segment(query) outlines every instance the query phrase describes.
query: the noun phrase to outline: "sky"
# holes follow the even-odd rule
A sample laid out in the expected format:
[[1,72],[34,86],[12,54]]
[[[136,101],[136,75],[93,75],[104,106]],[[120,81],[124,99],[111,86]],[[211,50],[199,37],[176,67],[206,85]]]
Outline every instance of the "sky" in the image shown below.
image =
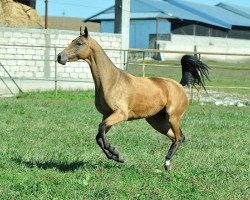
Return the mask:
[[[115,0],[48,0],[48,15],[51,16],[55,16],[76,17],[85,19],[114,5],[115,4]],[[215,5],[220,2],[231,4],[236,4],[240,6],[250,7],[250,0],[236,0],[223,0],[206,0],[203,2],[200,0],[188,0],[188,1],[206,4],[211,5]],[[45,15],[45,0],[37,0],[37,10],[40,15]]]

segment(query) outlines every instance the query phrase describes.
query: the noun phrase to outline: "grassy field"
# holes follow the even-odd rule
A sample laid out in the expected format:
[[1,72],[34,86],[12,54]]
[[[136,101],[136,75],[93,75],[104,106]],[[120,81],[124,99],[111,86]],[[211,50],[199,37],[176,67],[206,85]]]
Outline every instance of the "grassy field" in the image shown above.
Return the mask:
[[[210,67],[209,73],[210,71],[210,77],[211,81],[206,81],[207,85],[212,86],[224,86],[245,87],[250,87],[250,68],[249,63],[235,64],[235,65],[227,63],[219,63],[210,61],[205,63]],[[166,77],[174,79],[180,82],[181,78],[181,67],[179,63],[174,62],[170,63],[166,63],[165,62],[166,66],[155,66],[151,63],[147,63],[145,70],[145,75],[148,77],[154,76],[155,77]],[[137,76],[142,76],[142,66],[137,64],[129,65],[129,72]],[[238,89],[230,89],[229,92],[234,91],[239,92]],[[244,90],[240,90],[243,94],[245,90]],[[154,64],[159,64],[158,62]],[[165,63],[159,63],[164,64]]]
[[164,136],[157,133],[143,120],[121,123],[113,127],[108,136],[109,142],[119,150],[126,162],[122,165],[106,159],[95,141],[95,136],[102,117],[94,107],[93,100],[94,94],[91,90],[87,92],[59,92],[56,98],[54,92],[23,94],[16,98],[0,99],[0,199],[31,199],[142,199],[209,199],[236,199],[250,199],[249,181],[250,127],[250,106],[240,108],[233,106],[228,107],[206,104],[202,106],[197,103],[192,103],[182,122],[183,130],[186,136],[186,140],[172,161],[173,167],[172,171],[165,172],[163,166],[165,154],[169,147],[169,140]]

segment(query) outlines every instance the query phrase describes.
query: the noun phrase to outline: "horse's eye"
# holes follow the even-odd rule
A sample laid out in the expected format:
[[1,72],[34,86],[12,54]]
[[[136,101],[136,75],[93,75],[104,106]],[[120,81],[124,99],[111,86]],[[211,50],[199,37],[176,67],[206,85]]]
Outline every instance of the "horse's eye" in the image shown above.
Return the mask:
[[81,46],[83,44],[81,42],[77,42],[76,44],[77,46]]

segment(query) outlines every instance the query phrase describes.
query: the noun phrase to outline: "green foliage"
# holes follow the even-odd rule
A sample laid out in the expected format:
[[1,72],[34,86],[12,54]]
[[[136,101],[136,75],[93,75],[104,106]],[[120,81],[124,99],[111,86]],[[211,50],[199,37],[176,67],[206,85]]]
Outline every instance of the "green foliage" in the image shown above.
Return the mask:
[[18,99],[20,98],[39,99],[59,99],[64,100],[62,99],[69,100],[82,100],[93,99],[94,97],[94,92],[93,90],[81,91],[66,91],[60,90],[56,92],[55,91],[37,92],[31,92],[19,93],[17,97]]
[[116,199],[209,199],[249,199],[250,194],[249,187],[249,149],[250,111],[249,106],[240,108],[232,106],[231,107],[215,106],[211,104],[200,105],[196,103],[191,104],[182,122],[182,128],[186,136],[186,140],[172,161],[173,167],[172,171],[165,172],[163,166],[165,154],[169,147],[170,143],[169,139],[153,130],[144,120],[139,120],[121,123],[113,127],[107,136],[112,145],[116,147],[125,159],[125,164],[119,164],[107,159],[95,142],[95,136],[102,117],[95,109],[93,101],[94,91],[67,92],[59,91],[56,98],[53,92],[21,94],[18,98],[0,99],[0,182],[0,199]]

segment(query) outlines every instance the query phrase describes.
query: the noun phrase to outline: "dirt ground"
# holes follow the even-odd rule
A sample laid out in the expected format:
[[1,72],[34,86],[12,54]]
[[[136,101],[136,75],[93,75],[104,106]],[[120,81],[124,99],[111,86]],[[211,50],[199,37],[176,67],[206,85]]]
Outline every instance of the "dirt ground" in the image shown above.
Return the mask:
[[42,19],[38,14],[36,10],[30,7],[20,3],[15,2],[12,0],[1,0],[0,3],[0,26],[14,27],[31,28],[43,28],[44,24]]
[[[92,32],[100,32],[100,25],[99,23],[91,22],[84,23],[83,20],[83,18],[63,17],[48,16],[48,28],[51,29],[66,30],[70,30],[79,31],[80,26],[87,26],[89,31]],[[42,17],[44,21],[44,16],[42,16]]]
[[[45,17],[43,16],[39,16],[39,15],[36,10],[26,5],[16,2],[12,0],[1,0],[0,3],[0,26],[6,27],[27,28],[44,28],[45,22]],[[48,16],[48,28],[50,29],[69,30],[79,30],[80,25],[81,26],[88,26],[88,29],[93,32],[98,32],[100,31],[100,27],[99,23],[95,23],[91,22],[84,23],[82,18],[60,17],[56,17]]]
[[209,92],[207,93],[204,91],[200,91],[199,95],[197,91],[194,88],[193,93],[191,97],[191,91],[187,89],[186,90],[191,102],[193,98],[193,100],[196,101],[198,101],[202,104],[207,103],[212,103],[218,106],[220,105],[227,106],[233,106],[240,107],[249,106],[250,102],[250,98],[249,100],[250,95],[248,94],[242,94],[230,92],[231,93],[226,92],[211,90],[207,91]]

